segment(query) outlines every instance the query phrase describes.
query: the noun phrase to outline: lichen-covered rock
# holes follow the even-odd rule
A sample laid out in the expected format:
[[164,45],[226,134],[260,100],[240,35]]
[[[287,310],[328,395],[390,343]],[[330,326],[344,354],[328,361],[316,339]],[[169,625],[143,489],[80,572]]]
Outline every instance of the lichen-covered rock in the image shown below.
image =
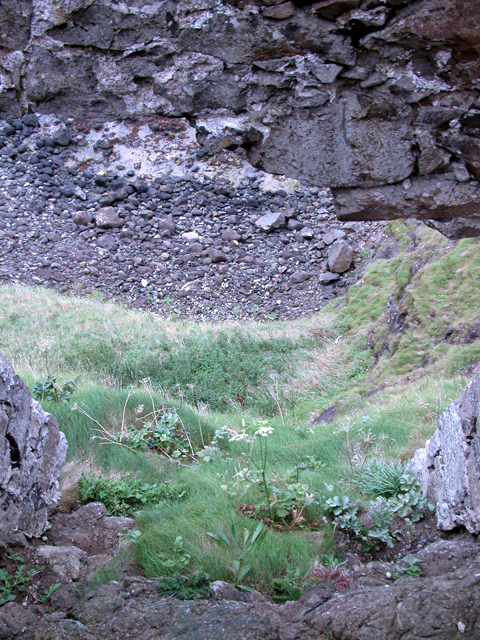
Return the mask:
[[106,507],[100,503],[89,503],[71,514],[55,513],[51,520],[52,528],[48,535],[50,544],[62,546],[73,545],[91,554],[97,554],[112,553],[117,547],[119,543],[119,535],[126,530],[133,528],[134,522],[131,518],[123,517],[108,517]]
[[78,581],[82,574],[85,573],[87,566],[87,553],[74,545],[58,546],[44,545],[46,546],[40,546],[36,552],[36,558],[39,563],[48,565],[61,579],[71,581]]
[[60,496],[58,480],[66,455],[67,447],[66,439],[53,416],[44,412],[39,403],[32,399],[30,391],[15,373],[11,365],[0,354],[0,534],[22,533],[29,537],[40,537],[47,527],[48,514],[55,506]]
[[480,372],[468,386],[459,399],[447,407],[438,420],[438,429],[427,443],[425,449],[417,450],[411,468],[422,482],[424,493],[436,506],[437,526],[443,530],[450,530],[462,526],[472,533],[480,534],[480,437],[477,426],[480,421]]

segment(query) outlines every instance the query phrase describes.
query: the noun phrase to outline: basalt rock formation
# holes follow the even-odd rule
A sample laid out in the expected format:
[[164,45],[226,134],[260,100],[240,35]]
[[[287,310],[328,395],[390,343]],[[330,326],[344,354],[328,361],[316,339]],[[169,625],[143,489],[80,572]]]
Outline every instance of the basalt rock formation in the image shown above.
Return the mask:
[[55,418],[42,410],[40,404],[32,399],[29,389],[15,374],[11,365],[0,354],[0,537],[20,532],[29,537],[40,537],[46,529],[49,512],[55,507],[60,496],[58,481],[67,450],[67,444],[64,434],[60,432]]
[[209,151],[244,146],[253,164],[273,173],[288,174],[334,190],[341,220],[372,220],[414,216],[429,220],[440,230],[453,237],[479,235],[480,175],[480,98],[479,73],[480,31],[475,18],[480,12],[480,0],[334,0],[282,2],[278,0],[167,0],[163,2],[94,0],[6,0],[0,6],[0,112],[5,117],[32,111],[60,114],[93,121],[118,118],[187,117],[196,128],[198,138]]

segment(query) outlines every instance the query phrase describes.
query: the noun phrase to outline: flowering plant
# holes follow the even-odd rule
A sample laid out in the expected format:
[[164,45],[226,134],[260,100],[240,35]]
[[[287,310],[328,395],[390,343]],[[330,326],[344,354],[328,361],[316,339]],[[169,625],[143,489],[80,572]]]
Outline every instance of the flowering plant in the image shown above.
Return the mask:
[[314,493],[309,493],[309,486],[299,481],[298,468],[283,478],[275,473],[267,474],[268,458],[268,438],[274,434],[274,428],[265,422],[254,431],[252,436],[246,433],[245,426],[245,421],[242,421],[243,432],[232,434],[228,440],[232,442],[246,442],[248,447],[244,454],[247,461],[247,466],[236,470],[234,486],[241,488],[243,494],[253,488],[259,496],[255,504],[256,513],[267,510],[270,518],[285,523],[288,518],[290,528],[303,522],[305,509],[316,501]]

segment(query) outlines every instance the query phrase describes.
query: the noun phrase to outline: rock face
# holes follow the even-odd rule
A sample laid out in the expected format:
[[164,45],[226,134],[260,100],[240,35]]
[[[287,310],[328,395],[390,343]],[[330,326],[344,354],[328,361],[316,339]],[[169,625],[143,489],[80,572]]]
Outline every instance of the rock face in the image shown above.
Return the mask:
[[416,452],[413,463],[416,474],[422,482],[425,495],[436,504],[437,526],[443,530],[450,530],[462,526],[472,533],[480,534],[480,436],[478,432],[478,425],[480,421],[480,374],[477,374],[458,400],[451,404],[440,416],[437,430],[425,448]]
[[[17,116],[29,110],[101,121],[115,118],[188,117],[197,129],[198,140],[210,151],[245,147],[251,163],[267,171],[302,178],[314,184],[339,189],[339,215],[355,220],[417,216],[439,220],[478,215],[480,162],[479,30],[472,17],[480,13],[480,0],[387,0],[380,3],[357,0],[336,0],[281,2],[266,0],[168,0],[144,5],[134,0],[114,4],[107,0],[8,0],[0,8],[0,115]],[[390,206],[378,206],[376,194],[386,188],[396,191]],[[426,183],[429,197],[416,199]],[[457,202],[457,184],[464,186]],[[69,144],[67,134],[58,143]],[[438,188],[440,202],[437,206],[435,193]],[[466,224],[460,233],[469,233]]]
[[46,530],[48,513],[57,503],[59,496],[58,478],[66,456],[67,444],[64,434],[60,432],[56,421],[51,415],[44,412],[38,402],[34,401],[27,386],[16,376],[10,364],[0,354],[0,534],[22,533],[29,537],[39,537]]
[[[182,602],[171,596],[160,598],[155,588],[155,580],[138,577],[129,577],[100,586],[82,597],[73,584],[66,584],[48,601],[48,609],[35,606],[24,607],[20,602],[9,602],[0,608],[0,632],[2,638],[30,640],[61,638],[80,640],[109,640],[128,639],[147,640],[152,638],[198,640],[325,640],[397,640],[401,638],[413,640],[464,638],[468,640],[477,640],[480,633],[478,610],[480,606],[480,581],[478,575],[480,544],[470,536],[450,541],[440,540],[414,554],[423,573],[420,577],[406,576],[393,580],[388,578],[395,570],[393,563],[373,562],[367,565],[357,564],[351,575],[352,588],[338,591],[332,583],[320,583],[308,589],[299,600],[281,606],[272,604],[259,594],[245,594],[224,583],[213,583],[214,599]],[[69,557],[62,556],[65,548],[46,547],[42,555],[56,571],[59,580],[69,579],[76,567]],[[71,573],[62,571],[67,564]]]

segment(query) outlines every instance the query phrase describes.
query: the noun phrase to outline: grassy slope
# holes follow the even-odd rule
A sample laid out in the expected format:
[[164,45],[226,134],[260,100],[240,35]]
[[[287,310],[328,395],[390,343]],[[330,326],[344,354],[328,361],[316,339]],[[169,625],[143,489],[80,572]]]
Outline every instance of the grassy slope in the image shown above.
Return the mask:
[[[157,393],[155,401],[165,400],[178,408],[194,439],[199,440],[198,415],[191,405],[200,411],[204,432],[226,424],[239,429],[242,418],[250,422],[266,416],[276,430],[269,440],[269,469],[280,474],[311,457],[324,464],[320,470],[308,470],[303,476],[314,492],[322,492],[325,482],[340,484],[347,465],[343,425],[350,423],[354,440],[361,441],[363,431],[370,429],[376,438],[377,455],[406,458],[434,431],[438,414],[459,392],[466,382],[459,374],[462,367],[480,358],[480,343],[470,331],[479,323],[480,288],[476,287],[480,263],[480,246],[476,240],[464,240],[453,246],[427,227],[396,222],[390,225],[388,242],[367,270],[362,281],[350,289],[343,300],[335,300],[317,316],[290,323],[203,325],[163,321],[153,316],[94,299],[69,298],[47,290],[12,287],[0,288],[0,350],[29,384],[46,376],[44,348],[48,344],[50,370],[64,380],[78,375],[79,386],[74,399],[107,428],[118,429],[128,389],[147,376]],[[132,472],[145,480],[173,480],[187,484],[188,499],[170,506],[141,513],[137,524],[144,534],[137,545],[138,557],[150,575],[166,573],[161,553],[170,553],[176,537],[181,534],[194,567],[205,569],[215,579],[228,579],[228,554],[205,534],[213,525],[253,529],[254,523],[236,513],[236,505],[249,499],[224,491],[241,460],[241,445],[230,443],[227,456],[190,468],[177,467],[155,456],[146,457],[118,447],[100,447],[90,440],[95,425],[68,405],[44,405],[56,415],[69,440],[69,463],[66,468],[66,483],[76,479],[81,471],[93,468],[114,476]],[[264,588],[287,570],[298,568],[305,576],[320,553],[332,550],[332,535],[327,527],[322,534],[269,532],[265,541],[252,555],[251,583]],[[339,404],[337,419],[330,425],[309,426],[309,415],[334,403]],[[131,419],[134,407],[150,400],[141,390],[130,400],[126,418]],[[278,416],[277,400],[284,412],[286,428]]]

